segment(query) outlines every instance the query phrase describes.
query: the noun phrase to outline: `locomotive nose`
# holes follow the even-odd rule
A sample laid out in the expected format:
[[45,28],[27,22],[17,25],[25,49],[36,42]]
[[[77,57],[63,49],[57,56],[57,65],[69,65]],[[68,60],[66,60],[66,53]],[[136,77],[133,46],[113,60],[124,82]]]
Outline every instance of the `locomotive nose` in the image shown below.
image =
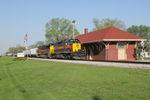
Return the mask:
[[73,52],[79,52],[77,51],[81,50],[81,44],[79,43],[74,43],[72,47],[74,48],[72,48]]

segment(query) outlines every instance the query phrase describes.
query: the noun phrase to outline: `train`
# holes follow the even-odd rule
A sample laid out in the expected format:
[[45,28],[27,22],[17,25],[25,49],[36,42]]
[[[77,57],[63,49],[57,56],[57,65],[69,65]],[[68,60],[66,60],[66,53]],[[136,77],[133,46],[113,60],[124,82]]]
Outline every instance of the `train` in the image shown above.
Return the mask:
[[23,51],[25,56],[28,57],[36,57],[47,58],[51,58],[58,59],[56,58],[69,59],[73,59],[77,58],[79,59],[85,56],[85,52],[82,46],[81,45],[80,41],[77,39],[65,39],[67,40],[63,40],[59,42],[46,44],[47,45],[38,46],[40,47],[30,49]]

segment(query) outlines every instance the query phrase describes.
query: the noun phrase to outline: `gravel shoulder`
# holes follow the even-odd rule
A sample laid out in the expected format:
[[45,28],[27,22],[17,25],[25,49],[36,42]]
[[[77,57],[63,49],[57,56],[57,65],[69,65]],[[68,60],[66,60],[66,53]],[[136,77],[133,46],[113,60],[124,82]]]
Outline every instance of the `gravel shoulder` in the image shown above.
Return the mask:
[[113,67],[128,68],[135,68],[146,69],[150,69],[150,64],[143,64],[129,63],[124,63],[110,62],[96,61],[89,61],[75,60],[70,60],[56,59],[49,59],[35,58],[29,58],[31,59],[42,60],[46,61],[61,62],[69,63],[80,64],[92,65],[96,66],[100,66]]

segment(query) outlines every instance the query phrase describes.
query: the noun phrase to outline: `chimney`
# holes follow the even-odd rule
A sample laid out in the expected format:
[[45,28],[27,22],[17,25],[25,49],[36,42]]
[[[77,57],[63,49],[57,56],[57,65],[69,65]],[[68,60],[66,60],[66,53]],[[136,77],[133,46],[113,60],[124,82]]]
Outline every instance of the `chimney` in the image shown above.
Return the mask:
[[88,29],[86,27],[84,30],[84,34],[88,33]]

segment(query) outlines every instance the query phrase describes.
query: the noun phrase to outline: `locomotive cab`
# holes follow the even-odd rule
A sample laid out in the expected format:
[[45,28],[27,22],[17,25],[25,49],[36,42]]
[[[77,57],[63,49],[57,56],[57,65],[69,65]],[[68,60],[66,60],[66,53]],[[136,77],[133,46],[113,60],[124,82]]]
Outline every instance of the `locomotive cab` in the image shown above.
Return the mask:
[[64,43],[67,50],[68,47],[70,52],[70,53],[74,53],[79,51],[80,49],[81,51],[81,45],[79,40],[75,39],[71,39],[63,41],[66,43]]
[[79,40],[75,39],[74,40],[72,46],[72,50],[73,54],[75,52],[77,52],[81,50],[81,45]]

